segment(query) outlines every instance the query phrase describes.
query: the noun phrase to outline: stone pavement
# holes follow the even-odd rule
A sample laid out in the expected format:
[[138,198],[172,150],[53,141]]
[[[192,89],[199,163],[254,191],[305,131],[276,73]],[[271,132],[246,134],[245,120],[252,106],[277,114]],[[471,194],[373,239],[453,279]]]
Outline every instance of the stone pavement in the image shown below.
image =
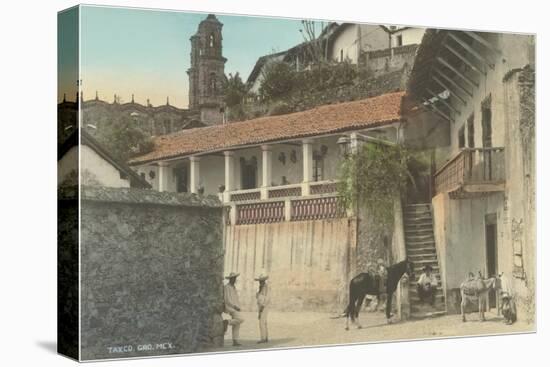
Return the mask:
[[229,351],[310,346],[373,342],[412,339],[437,338],[455,336],[480,335],[525,332],[535,331],[535,325],[519,321],[510,326],[504,324],[502,318],[497,316],[493,313],[486,313],[487,322],[480,322],[477,313],[467,315],[469,322],[463,323],[460,315],[449,315],[418,320],[412,320],[387,324],[383,313],[379,312],[372,313],[362,312],[360,316],[363,329],[357,329],[351,326],[349,331],[344,330],[345,318],[333,319],[334,315],[326,313],[306,312],[271,312],[268,317],[269,343],[265,344],[257,344],[259,337],[259,330],[257,313],[243,312],[245,321],[241,326],[241,347],[232,347],[230,329],[225,336],[225,347],[212,349],[206,351]]

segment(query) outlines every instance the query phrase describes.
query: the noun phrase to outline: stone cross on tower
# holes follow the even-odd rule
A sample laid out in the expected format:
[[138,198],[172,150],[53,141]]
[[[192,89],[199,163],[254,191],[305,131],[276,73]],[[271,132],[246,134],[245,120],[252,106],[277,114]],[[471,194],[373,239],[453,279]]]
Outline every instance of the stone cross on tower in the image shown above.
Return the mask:
[[208,125],[220,124],[223,120],[223,98],[222,87],[225,77],[224,70],[224,66],[227,59],[222,56],[222,29],[223,25],[213,14],[209,14],[199,25],[197,33],[190,38],[191,44],[191,66],[188,70],[189,80],[189,109],[200,112],[200,118],[202,122]]

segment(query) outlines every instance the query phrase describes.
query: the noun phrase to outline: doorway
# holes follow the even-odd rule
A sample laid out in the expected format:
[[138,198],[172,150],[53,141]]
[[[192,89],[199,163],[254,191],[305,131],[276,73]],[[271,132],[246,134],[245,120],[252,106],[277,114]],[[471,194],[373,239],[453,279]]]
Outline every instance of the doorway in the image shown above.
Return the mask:
[[257,187],[257,170],[258,172],[256,156],[248,160],[241,158],[240,162],[241,166],[241,189],[245,190],[252,189]]
[[[498,255],[497,232],[496,214],[490,214],[485,216],[485,232],[486,254],[486,277],[496,277],[498,274]],[[489,291],[489,308],[497,308],[497,296],[496,291],[493,289]]]
[[180,165],[175,167],[174,172],[176,179],[176,189],[177,193],[188,192],[188,171],[187,166],[183,165]]

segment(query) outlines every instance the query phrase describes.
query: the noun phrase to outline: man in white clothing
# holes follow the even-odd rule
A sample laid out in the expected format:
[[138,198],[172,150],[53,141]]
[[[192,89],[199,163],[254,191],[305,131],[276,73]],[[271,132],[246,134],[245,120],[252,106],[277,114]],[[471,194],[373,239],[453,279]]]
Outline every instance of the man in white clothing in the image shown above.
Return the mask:
[[419,296],[421,302],[425,303],[427,299],[432,307],[435,303],[435,296],[437,288],[438,283],[437,279],[433,273],[432,274],[433,269],[430,265],[426,265],[423,269],[423,272],[419,279],[417,283],[417,292]]
[[240,325],[244,320],[240,312],[240,304],[237,290],[235,286],[236,280],[240,273],[231,272],[226,278],[228,282],[224,287],[224,296],[225,312],[231,315],[231,319],[228,324],[232,326],[232,332],[233,346],[240,346],[239,339],[239,335]]
[[267,317],[270,298],[269,290],[267,282],[268,276],[263,274],[254,280],[259,281],[259,289],[256,295],[257,302],[258,306],[258,316],[260,332],[260,340],[258,343],[268,343]]

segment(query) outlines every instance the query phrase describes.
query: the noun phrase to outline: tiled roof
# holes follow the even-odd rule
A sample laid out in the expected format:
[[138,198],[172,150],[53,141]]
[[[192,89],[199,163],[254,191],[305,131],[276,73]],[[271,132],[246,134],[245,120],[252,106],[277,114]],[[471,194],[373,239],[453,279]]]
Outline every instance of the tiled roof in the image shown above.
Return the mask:
[[283,115],[263,117],[245,121],[207,127],[185,130],[155,138],[153,152],[129,160],[133,165],[205,152],[222,150],[246,145],[257,144],[300,138],[379,126],[404,120],[402,106],[404,99],[404,92],[395,92],[361,100],[321,106],[309,110]]

